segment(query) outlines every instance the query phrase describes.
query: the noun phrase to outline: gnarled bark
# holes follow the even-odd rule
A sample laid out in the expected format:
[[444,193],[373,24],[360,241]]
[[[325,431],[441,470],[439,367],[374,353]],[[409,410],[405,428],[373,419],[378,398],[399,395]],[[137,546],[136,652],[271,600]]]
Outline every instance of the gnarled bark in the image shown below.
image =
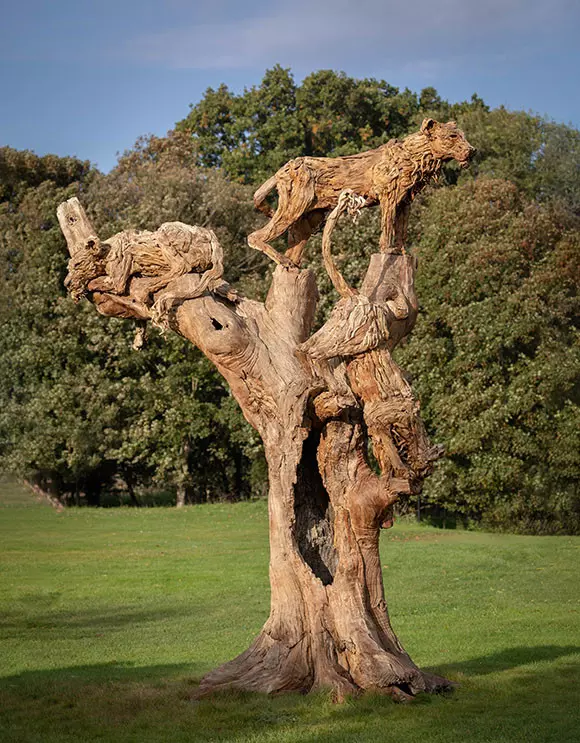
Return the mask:
[[[400,497],[419,488],[437,453],[428,443],[410,387],[389,354],[395,344],[411,329],[418,313],[413,284],[415,264],[409,256],[382,254],[374,255],[360,292],[352,292],[338,303],[327,324],[310,338],[318,294],[312,271],[277,266],[266,302],[261,303],[215,288],[195,297],[201,278],[193,272],[169,282],[163,291],[170,293],[172,308],[163,321],[202,350],[226,379],[245,416],[262,437],[269,470],[270,575],[271,591],[270,616],[257,638],[243,654],[204,677],[198,693],[202,695],[230,687],[269,693],[330,687],[339,698],[363,689],[377,689],[404,700],[420,691],[448,689],[449,682],[419,670],[397,640],[391,626],[385,600],[379,556],[380,525],[390,523],[392,506]],[[148,302],[138,299],[141,277],[129,276],[125,296],[101,291],[102,284],[88,284],[89,297],[103,314],[148,319],[163,293],[156,293]],[[67,234],[67,220],[61,221],[70,249],[95,233],[79,205],[69,203],[66,211],[79,212],[75,236]],[[382,471],[374,473],[367,460],[369,434]],[[325,236],[328,241],[335,219],[331,219]]]

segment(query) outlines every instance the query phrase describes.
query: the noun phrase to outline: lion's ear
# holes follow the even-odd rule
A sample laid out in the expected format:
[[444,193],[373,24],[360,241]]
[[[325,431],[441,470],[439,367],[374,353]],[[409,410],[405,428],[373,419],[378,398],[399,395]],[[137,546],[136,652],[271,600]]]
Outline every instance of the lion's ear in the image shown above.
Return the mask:
[[431,118],[425,118],[422,123],[421,128],[421,132],[427,135],[431,133],[437,122]]

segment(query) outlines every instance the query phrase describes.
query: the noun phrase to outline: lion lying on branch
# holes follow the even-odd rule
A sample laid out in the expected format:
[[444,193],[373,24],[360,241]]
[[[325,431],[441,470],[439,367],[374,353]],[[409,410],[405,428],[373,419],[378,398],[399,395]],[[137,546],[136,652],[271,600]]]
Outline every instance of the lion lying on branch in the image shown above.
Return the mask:
[[[333,158],[301,157],[291,160],[254,193],[255,207],[271,218],[265,226],[249,235],[248,243],[251,247],[262,251],[275,261],[286,266],[299,265],[306,242],[322,223],[328,212],[336,206],[341,192],[347,188],[364,199],[364,206],[381,205],[382,230],[380,244],[381,252],[404,253],[410,204],[418,193],[440,172],[443,163],[454,160],[466,168],[475,151],[455,122],[441,124],[432,119],[425,119],[419,132],[409,135],[403,141],[393,140],[373,150],[350,156]],[[268,243],[280,236],[289,230],[289,249],[284,257]],[[275,187],[278,192],[278,206],[274,213],[267,203],[265,198]]]
[[[121,307],[128,301],[130,311],[136,311],[139,303],[145,313],[157,319],[166,312],[174,299],[192,299],[202,295],[207,289],[214,290],[223,285],[223,253],[215,234],[210,230],[177,222],[163,224],[156,232],[130,230],[116,234],[103,243],[95,235],[77,246],[70,260],[65,284],[74,300],[78,301],[89,292],[98,292],[116,296],[115,302]],[[176,279],[191,273],[200,274],[197,284],[182,295],[173,294],[168,285]],[[155,299],[154,295],[168,289]]]

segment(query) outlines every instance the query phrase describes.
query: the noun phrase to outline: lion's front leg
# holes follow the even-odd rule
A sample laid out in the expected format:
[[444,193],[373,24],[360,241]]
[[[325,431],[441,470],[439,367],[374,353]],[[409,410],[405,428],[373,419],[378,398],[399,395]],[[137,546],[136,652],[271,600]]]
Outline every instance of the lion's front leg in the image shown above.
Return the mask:
[[379,246],[382,253],[387,253],[398,252],[394,250],[395,234],[396,206],[389,202],[390,199],[386,198],[380,201],[381,213],[381,233]]
[[[265,227],[250,234],[247,239],[248,245],[252,248],[260,251],[264,253],[271,259],[278,264],[286,268],[297,267],[292,259],[280,253],[266,241],[273,238],[267,237],[275,230],[269,230],[269,225],[266,225]],[[279,233],[275,235],[277,237],[285,231],[286,228]]]
[[131,276],[133,265],[133,256],[130,251],[125,251],[119,260],[114,259],[111,255],[107,265],[107,273],[111,287],[108,291],[121,296],[126,294],[128,283]]
[[396,251],[405,254],[405,245],[407,238],[408,225],[410,210],[410,201],[405,200],[398,208],[396,213],[394,229],[394,244]]

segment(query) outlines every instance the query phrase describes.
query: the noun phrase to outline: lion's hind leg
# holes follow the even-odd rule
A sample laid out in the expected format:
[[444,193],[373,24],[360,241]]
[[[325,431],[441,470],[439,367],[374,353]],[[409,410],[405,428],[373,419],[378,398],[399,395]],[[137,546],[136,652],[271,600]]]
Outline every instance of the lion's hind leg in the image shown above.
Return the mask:
[[262,228],[248,235],[248,244],[253,248],[262,251],[277,263],[289,267],[297,265],[292,258],[296,254],[299,261],[306,240],[303,236],[299,237],[296,247],[303,243],[299,250],[294,251],[291,258],[281,254],[272,247],[269,242],[281,236],[302,219],[305,214],[311,209],[315,201],[314,175],[302,157],[290,162],[276,174],[276,183],[279,197],[277,210],[268,223]]
[[314,210],[301,218],[289,228],[288,243],[289,247],[285,254],[288,257],[297,265],[300,265],[304,249],[309,239],[317,230],[323,222],[326,214],[326,210]]
[[288,268],[296,265],[291,259],[280,253],[266,241],[275,239],[284,233],[290,225],[284,225],[280,228],[274,221],[276,214],[265,227],[250,234],[247,239],[248,245],[252,248],[260,251],[264,253],[278,264]]

